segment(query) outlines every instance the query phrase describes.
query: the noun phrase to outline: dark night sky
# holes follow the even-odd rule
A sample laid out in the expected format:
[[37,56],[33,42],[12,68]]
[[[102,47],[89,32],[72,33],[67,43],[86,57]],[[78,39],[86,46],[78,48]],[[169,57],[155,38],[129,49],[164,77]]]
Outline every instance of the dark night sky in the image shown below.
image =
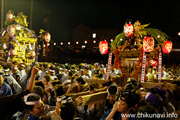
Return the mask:
[[[170,36],[177,35],[180,30],[180,1],[166,2],[168,1],[162,2],[158,1],[152,2],[148,1],[142,1],[138,2],[138,1],[122,2],[121,0],[34,0],[33,24],[33,28],[38,35],[41,28],[44,28],[43,22],[44,14],[45,9],[50,11],[50,28],[49,32],[51,33],[53,41],[57,41],[59,42],[64,40],[64,34],[66,33],[67,37],[67,41],[70,41],[72,36],[72,29],[79,24],[84,24],[92,28],[116,28],[122,31],[126,19],[131,19],[134,21],[139,20],[142,24],[151,23],[150,27],[160,29]],[[30,15],[30,0],[5,0],[5,11],[9,10],[9,9],[13,10],[16,14],[19,12],[24,12],[24,14],[28,16],[28,22]]]

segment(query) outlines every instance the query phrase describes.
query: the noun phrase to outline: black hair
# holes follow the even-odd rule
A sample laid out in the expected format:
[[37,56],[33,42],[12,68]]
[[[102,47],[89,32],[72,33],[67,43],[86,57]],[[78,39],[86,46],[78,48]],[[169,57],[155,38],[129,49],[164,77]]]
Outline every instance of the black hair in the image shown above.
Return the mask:
[[81,84],[85,84],[85,82],[83,78],[81,77],[79,77],[76,79],[79,84],[80,81]]
[[52,81],[52,79],[50,75],[49,74],[45,74],[47,75],[44,75],[44,78],[48,81],[46,82]]
[[61,105],[60,109],[62,110],[60,112],[62,120],[73,120],[73,119],[76,114],[77,109],[75,105],[71,102],[67,102],[65,103],[62,105]]
[[[40,99],[40,96],[38,95],[31,95],[27,98],[27,102],[34,101],[36,101]],[[28,110],[32,111],[34,107],[34,105],[26,105],[27,110]]]
[[65,93],[63,89],[63,86],[58,84],[58,86],[57,84],[54,88],[55,92],[54,90],[55,93],[56,98],[57,96],[61,96]]
[[111,85],[108,89],[109,94],[112,95],[116,95],[117,91],[118,91],[117,87],[112,85],[112,87]]
[[128,108],[134,107],[135,105],[136,103],[137,105],[137,101],[138,101],[136,97],[136,95],[131,92],[123,92],[120,96],[121,101],[123,97],[125,100],[124,101],[128,104]]
[[33,89],[33,93],[34,93],[38,94],[42,99],[44,94],[44,89],[40,86],[35,86]]

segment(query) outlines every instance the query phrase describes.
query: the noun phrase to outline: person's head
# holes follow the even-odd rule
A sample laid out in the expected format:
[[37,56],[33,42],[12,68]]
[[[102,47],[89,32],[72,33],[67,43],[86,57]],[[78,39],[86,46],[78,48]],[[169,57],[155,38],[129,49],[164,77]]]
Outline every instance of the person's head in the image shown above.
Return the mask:
[[42,83],[45,85],[48,85],[48,82],[51,81],[52,81],[52,77],[48,74],[44,75]]
[[41,97],[38,95],[34,93],[31,93],[25,96],[24,97],[24,101],[27,109],[30,113],[31,114],[36,117],[39,117],[43,115],[44,114],[44,110],[45,110],[44,104],[41,100]]
[[29,70],[30,70],[30,66],[26,66],[25,69],[26,74],[28,74]]
[[75,118],[77,110],[77,108],[73,101],[72,97],[64,96],[60,97],[57,97],[57,106],[60,106],[60,113],[62,120],[73,120]]
[[135,105],[137,100],[136,99],[135,95],[130,92],[123,92],[120,96],[118,102],[119,103],[118,106],[118,111],[122,113],[128,113]]
[[42,99],[44,95],[44,89],[40,86],[35,86],[33,89],[33,93],[34,93],[38,94]]
[[77,84],[85,84],[85,82],[82,77],[77,77],[74,79],[74,83]]
[[55,85],[54,90],[55,93],[54,93],[56,97],[58,96],[62,96],[65,92],[64,93],[63,86],[61,85]]
[[73,75],[73,73],[72,72],[68,72],[67,77],[67,79],[71,79]]
[[44,71],[48,68],[48,64],[47,63],[43,63],[41,67],[41,70]]
[[116,85],[112,84],[113,85],[110,85],[107,91],[108,91],[107,99],[109,100],[109,103],[114,104],[114,103],[118,97],[119,93],[118,94],[118,89]]
[[131,92],[135,92],[135,88],[133,84],[131,83],[127,83],[124,88],[124,91],[126,91],[129,92],[127,91]]
[[2,71],[0,71],[0,90],[4,82],[4,72]]

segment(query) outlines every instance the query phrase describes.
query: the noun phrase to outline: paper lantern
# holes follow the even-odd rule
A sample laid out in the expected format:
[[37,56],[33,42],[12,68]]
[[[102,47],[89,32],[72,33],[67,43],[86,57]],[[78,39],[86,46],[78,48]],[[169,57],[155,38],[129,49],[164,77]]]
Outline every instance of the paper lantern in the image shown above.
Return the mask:
[[150,36],[146,36],[143,41],[143,48],[144,52],[151,52],[154,48],[154,38]]
[[172,42],[170,41],[165,41],[163,44],[163,45],[162,49],[163,53],[170,53],[172,49]]
[[15,27],[13,25],[9,25],[7,28],[7,35],[11,37],[13,37],[15,33]]
[[9,11],[6,15],[6,19],[10,22],[12,22],[14,17],[12,11]]
[[17,55],[17,51],[14,49],[13,48],[10,52],[11,55],[13,56]]
[[2,56],[4,50],[0,50],[0,56]]
[[51,36],[49,33],[46,33],[44,36],[44,38],[45,42],[50,42]]
[[30,56],[33,57],[35,56],[35,52],[34,51],[30,51]]
[[155,60],[150,60],[150,66],[155,67],[157,67],[157,61]]
[[105,41],[100,41],[99,46],[99,50],[101,54],[107,54],[108,52],[108,43]]
[[133,25],[129,22],[125,24],[124,27],[124,32],[126,37],[132,37],[133,35]]

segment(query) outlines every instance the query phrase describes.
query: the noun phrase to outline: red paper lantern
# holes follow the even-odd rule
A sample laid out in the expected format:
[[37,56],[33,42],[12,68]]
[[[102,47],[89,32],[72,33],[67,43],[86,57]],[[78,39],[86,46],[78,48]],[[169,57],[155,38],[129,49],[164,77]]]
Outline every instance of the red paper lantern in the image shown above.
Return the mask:
[[143,41],[143,50],[146,52],[151,52],[154,48],[154,38],[150,36],[146,36]]
[[150,60],[150,66],[155,67],[157,67],[157,61],[155,60]]
[[170,41],[165,41],[163,44],[163,45],[162,49],[163,53],[170,53],[172,49],[172,42]]
[[100,41],[99,46],[99,50],[101,54],[107,54],[108,52],[108,45],[107,41]]
[[14,49],[13,48],[10,52],[11,55],[13,56],[17,55],[17,51]]
[[130,23],[126,23],[124,26],[124,32],[126,37],[132,37],[133,35],[133,25],[129,22]]
[[44,36],[45,42],[50,42],[51,39],[51,35],[48,33],[47,32]]
[[9,25],[7,28],[7,33],[9,37],[10,35],[10,37],[14,36],[15,32],[15,27],[13,25]]
[[9,11],[6,15],[6,19],[10,22],[12,22],[14,17],[12,11]]
[[35,52],[34,51],[30,51],[30,56],[33,57],[35,56]]

